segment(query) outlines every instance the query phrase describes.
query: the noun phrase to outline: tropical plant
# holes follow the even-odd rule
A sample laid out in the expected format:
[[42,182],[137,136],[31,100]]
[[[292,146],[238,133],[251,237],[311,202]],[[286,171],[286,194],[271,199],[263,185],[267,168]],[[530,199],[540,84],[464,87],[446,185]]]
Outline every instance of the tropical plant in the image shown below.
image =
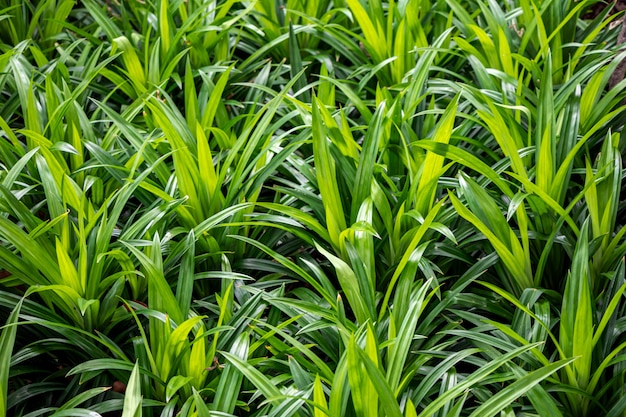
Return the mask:
[[626,82],[618,80],[624,53],[616,24],[624,14],[598,1],[387,0],[303,1],[162,0],[0,1],[0,416],[354,416],[442,417],[626,415],[624,387],[626,237],[623,164]]

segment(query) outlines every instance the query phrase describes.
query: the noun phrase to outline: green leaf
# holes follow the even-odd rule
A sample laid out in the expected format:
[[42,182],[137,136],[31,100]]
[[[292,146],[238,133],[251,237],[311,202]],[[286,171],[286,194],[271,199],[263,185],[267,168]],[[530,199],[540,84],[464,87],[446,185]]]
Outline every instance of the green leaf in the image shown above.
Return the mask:
[[570,384],[585,389],[588,385],[592,368],[593,336],[593,299],[590,281],[588,239],[588,221],[584,222],[577,244],[572,262],[572,269],[567,278],[561,310],[560,331],[560,343],[566,357],[574,357],[578,358],[572,367],[574,380],[570,380]]
[[531,372],[517,380],[490,398],[473,411],[470,417],[489,417],[494,416],[508,407],[518,398],[524,395],[535,386],[563,367],[575,361],[575,357],[555,362],[539,369]]
[[456,385],[444,394],[438,397],[427,406],[423,410],[419,415],[421,417],[429,417],[451,400],[463,395],[464,391],[481,382],[489,375],[512,359],[538,346],[539,342],[517,348],[484,365],[478,370],[471,374],[461,382]]
[[227,352],[221,352],[221,354],[243,374],[261,393],[267,400],[271,399],[272,402],[277,403],[282,396],[279,390],[271,380],[261,372],[255,368],[247,361],[241,359],[234,355]]
[[384,297],[379,314],[379,320],[382,320],[385,312],[389,305],[389,301],[397,281],[399,279],[407,265],[412,259],[414,251],[419,251],[418,246],[434,220],[445,202],[445,198],[436,203],[428,213],[422,224],[418,227],[415,233],[401,258],[391,279]]
[[322,384],[320,379],[319,374],[317,374],[314,383],[314,387],[313,398],[314,404],[313,417],[322,417],[329,416],[328,411],[328,405]]
[[112,40],[113,42],[112,55],[119,49],[123,52],[122,58],[127,71],[130,78],[138,92],[141,93],[145,92],[147,88],[147,82],[143,66],[141,63],[134,47],[126,36],[120,36]]
[[[212,410],[233,414],[241,389],[244,374],[240,371],[236,365],[229,363],[225,365],[216,390],[215,399],[212,405]],[[236,339],[231,348],[231,354],[242,361],[246,361],[248,357],[249,343],[250,336],[246,333],[243,333]]]
[[[442,169],[444,161],[444,157],[432,152],[428,152],[422,166],[422,172],[419,180],[418,189],[418,193],[415,207],[419,213],[427,213],[433,206],[439,181],[439,177],[443,174]],[[459,98],[458,94],[451,102],[446,109],[439,122],[432,140],[436,143],[448,144],[451,137],[454,126],[454,122],[457,115],[457,109]]]
[[392,391],[397,392],[402,376],[402,374],[406,367],[406,362],[414,336],[419,317],[425,307],[424,301],[432,280],[428,280],[420,285],[418,289],[411,294],[411,299],[407,314],[400,323],[396,340],[392,340],[388,352],[387,380]]
[[354,312],[358,323],[363,324],[369,319],[374,319],[368,312],[365,301],[361,293],[357,277],[351,267],[344,261],[329,252],[316,243],[315,245],[318,251],[330,261],[336,270],[336,275],[341,287],[345,294],[349,304]]
[[122,417],[142,417],[142,406],[141,383],[138,364],[138,361],[133,368],[127,386],[125,393]]
[[166,402],[169,402],[179,390],[190,382],[194,378],[189,376],[187,377],[180,375],[176,375],[170,379],[167,384],[166,389]]
[[320,117],[320,112],[319,108],[323,106],[316,97],[312,109],[313,152],[314,156],[318,185],[326,213],[326,226],[328,230],[332,244],[337,250],[341,247],[340,238],[341,233],[347,228],[346,224],[345,213],[338,187],[337,182],[335,163],[331,155],[326,134],[326,129]]
[[0,416],[7,416],[7,400],[9,381],[9,377],[11,366],[11,361],[17,330],[17,325],[19,318],[20,310],[22,305],[23,299],[20,300],[11,312],[7,320],[6,324],[2,327],[2,331],[0,335]]

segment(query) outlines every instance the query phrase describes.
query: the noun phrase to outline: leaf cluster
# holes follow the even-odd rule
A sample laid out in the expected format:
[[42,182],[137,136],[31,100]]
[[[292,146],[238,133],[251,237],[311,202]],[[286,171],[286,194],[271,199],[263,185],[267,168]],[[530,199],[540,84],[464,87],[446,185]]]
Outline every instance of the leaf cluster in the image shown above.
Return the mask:
[[618,40],[620,14],[607,7],[591,19],[597,0],[444,0],[184,0],[0,1],[0,416],[254,416],[347,417],[625,416],[626,242],[623,165],[626,81],[614,82],[626,53]]

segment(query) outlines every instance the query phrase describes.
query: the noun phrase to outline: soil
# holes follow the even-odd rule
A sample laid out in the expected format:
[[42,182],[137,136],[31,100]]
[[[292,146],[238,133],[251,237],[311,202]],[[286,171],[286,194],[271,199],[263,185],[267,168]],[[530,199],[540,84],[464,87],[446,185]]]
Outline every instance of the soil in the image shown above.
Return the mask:
[[610,14],[614,14],[626,9],[626,0],[616,0],[609,2],[599,2],[593,5],[590,9],[584,16],[584,18],[589,19],[593,19],[604,10],[608,7],[612,7]]

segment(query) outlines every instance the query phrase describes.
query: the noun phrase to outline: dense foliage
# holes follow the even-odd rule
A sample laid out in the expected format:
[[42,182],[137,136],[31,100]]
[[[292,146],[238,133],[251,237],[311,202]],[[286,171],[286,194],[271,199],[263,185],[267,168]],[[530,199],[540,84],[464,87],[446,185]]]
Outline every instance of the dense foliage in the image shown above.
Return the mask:
[[597,0],[144,0],[0,0],[0,326],[0,416],[250,416],[351,417],[626,416],[626,311],[624,171],[623,165],[626,83],[615,70],[626,54],[617,41],[622,15],[607,7],[597,14]]

